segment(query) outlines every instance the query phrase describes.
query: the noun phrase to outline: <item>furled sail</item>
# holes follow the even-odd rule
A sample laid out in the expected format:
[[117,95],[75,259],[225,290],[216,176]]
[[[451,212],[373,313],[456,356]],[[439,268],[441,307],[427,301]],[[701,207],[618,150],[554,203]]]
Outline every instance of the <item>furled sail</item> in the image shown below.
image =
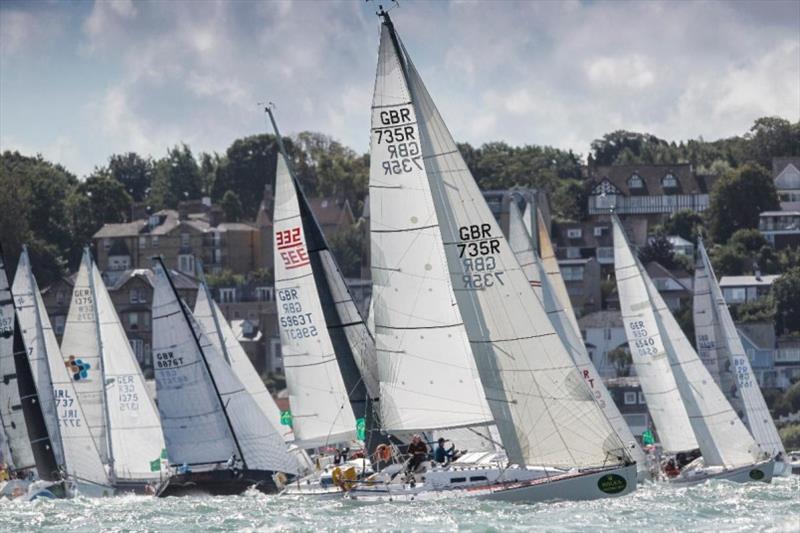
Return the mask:
[[31,270],[27,250],[22,251],[12,289],[17,307],[18,317],[45,420],[58,463],[63,466],[70,477],[76,480],[102,486],[110,486],[108,476],[89,428],[84,413],[73,384],[77,373],[80,378],[91,371],[63,358],[50,323],[37,285]]
[[348,391],[343,380],[323,311],[312,268],[309,248],[294,184],[284,157],[279,155],[277,163],[274,218],[275,286],[281,337],[281,348],[287,380],[294,432],[299,445],[308,448],[356,439],[356,422]]
[[539,290],[537,294],[554,328],[593,394],[598,404],[617,434],[626,446],[630,455],[637,463],[637,469],[641,472],[646,472],[647,468],[645,455],[615,403],[587,352],[579,331],[574,328],[566,310],[562,306],[556,295],[552,281],[557,277],[563,284],[557,264],[551,273],[546,273],[543,264],[533,255],[532,262],[526,250],[533,250],[533,243],[517,206],[512,201],[509,214],[509,244],[513,250],[520,250],[523,256],[517,255],[520,265],[534,288],[534,280],[538,282]]
[[160,259],[154,264],[155,280],[153,310],[153,340],[158,402],[170,464],[182,464],[211,466],[228,461],[234,455],[242,459],[246,469],[297,473],[297,463],[287,452],[283,438],[277,433],[221,355],[208,340],[186,305],[179,298]]
[[493,421],[449,276],[442,237],[423,158],[415,110],[391,31],[384,25],[382,30],[372,108],[370,163],[371,248],[374,322],[380,389],[382,426],[389,431],[402,432],[487,424]]
[[639,381],[665,453],[672,454],[696,449],[698,445],[670,365],[665,346],[665,339],[651,304],[638,259],[633,255],[621,224],[616,216],[612,216],[615,270],[622,317],[633,361]]
[[13,299],[8,281],[2,249],[0,249],[0,420],[2,424],[0,431],[0,438],[3,442],[3,455],[6,462],[15,470],[34,468],[36,463],[22,406],[15,360],[15,352],[25,347],[19,346],[21,339],[16,322],[16,315]]
[[[400,80],[406,79],[409,95],[391,108],[375,110],[373,116],[379,127],[373,136],[372,169],[387,174],[400,175],[422,162],[432,195],[453,288],[488,402],[510,462],[522,465],[545,465],[569,467],[617,464],[628,459],[624,446],[602,413],[535,295],[418,74],[386,15],[381,42],[378,76],[391,73],[391,64]],[[410,200],[395,201],[408,214]],[[386,96],[387,91],[376,85],[376,95]],[[404,185],[410,179],[405,175],[395,179]],[[380,332],[380,315],[376,315],[376,326]],[[419,156],[408,147],[413,144]],[[413,141],[406,132],[414,134]]]
[[219,352],[223,354],[241,383],[252,397],[264,415],[270,422],[275,430],[282,435],[285,441],[292,441],[294,436],[290,426],[281,424],[281,413],[263,381],[255,369],[248,356],[236,338],[230,326],[216,303],[209,296],[207,286],[203,283],[198,292],[194,310],[195,319],[199,322],[209,340]]
[[758,446],[771,457],[781,454],[785,456],[784,447],[753,371],[717,281],[711,264],[701,239],[698,244],[699,256],[695,271],[694,322],[698,352],[706,367],[727,398],[749,429]]

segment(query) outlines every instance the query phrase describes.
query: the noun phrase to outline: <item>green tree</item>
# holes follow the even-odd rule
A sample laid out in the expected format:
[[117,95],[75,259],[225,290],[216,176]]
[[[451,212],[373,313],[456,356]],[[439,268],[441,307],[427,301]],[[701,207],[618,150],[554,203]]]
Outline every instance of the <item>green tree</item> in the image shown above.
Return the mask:
[[617,377],[624,377],[629,375],[631,367],[633,363],[631,355],[627,345],[620,346],[608,352],[607,355],[608,360],[614,365]]
[[734,171],[720,178],[713,187],[710,197],[710,206],[708,212],[709,230],[714,241],[720,243],[726,242],[736,230],[746,228],[757,228],[760,212],[777,209],[779,204],[775,186],[770,174],[766,169],[755,163],[747,163]]
[[90,244],[92,235],[106,223],[119,223],[127,220],[131,205],[131,198],[119,181],[111,178],[101,171],[90,176],[70,193],[66,201],[69,215],[70,229],[75,240],[75,249],[71,251],[71,255],[78,255],[82,246]]
[[800,156],[800,122],[794,124],[784,118],[774,117],[764,117],[757,119],[746,138],[750,140],[749,150],[751,158],[763,166],[770,167],[772,158],[783,156]]
[[655,261],[659,263],[664,267],[668,269],[672,269],[676,267],[673,247],[665,235],[661,234],[650,238],[647,245],[641,248],[639,252],[639,259],[645,265],[650,262]]
[[564,180],[560,180],[552,196],[553,215],[562,220],[579,221],[585,220],[588,215],[588,201],[590,190],[588,184],[575,179],[568,179]]
[[736,275],[742,275],[750,271],[751,267],[750,259],[746,252],[739,246],[723,245],[725,246],[717,246],[712,249],[710,253],[710,258],[716,277]]
[[735,246],[740,246],[745,252],[754,253],[758,251],[763,247],[768,245],[768,242],[758,229],[739,229],[730,236],[729,244]]
[[663,232],[667,235],[676,235],[692,242],[697,242],[697,238],[703,226],[703,219],[701,214],[696,211],[689,209],[681,209],[672,214],[666,221],[663,226]]
[[150,188],[153,175],[153,161],[149,158],[145,159],[133,152],[129,152],[124,154],[116,154],[111,156],[106,170],[108,176],[116,180],[121,183],[124,189],[131,197],[133,201],[140,202],[144,200]]
[[792,450],[800,448],[800,424],[790,424],[778,430],[785,448],[788,450]]
[[200,174],[200,169],[189,147],[184,144],[168,150],[167,156],[155,162],[151,191],[148,200],[153,210],[168,208],[177,208],[179,201],[198,199],[202,196],[202,180]]
[[261,134],[235,140],[227,150],[224,158],[217,168],[210,196],[216,201],[220,201],[227,190],[235,191],[240,197],[245,218],[251,219],[255,217],[264,194],[266,184],[274,184],[276,168],[278,149],[275,137],[271,135]]
[[243,209],[241,201],[238,195],[234,191],[228,190],[223,196],[220,204],[225,216],[226,221],[231,222],[238,222],[242,220],[243,214]]
[[331,250],[337,261],[338,266],[345,277],[360,277],[361,253],[363,249],[362,238],[363,232],[355,225],[334,235],[329,239],[329,243]]
[[773,282],[771,290],[772,295],[775,299],[777,315],[776,330],[780,333],[793,333],[800,332],[800,266],[795,266]]

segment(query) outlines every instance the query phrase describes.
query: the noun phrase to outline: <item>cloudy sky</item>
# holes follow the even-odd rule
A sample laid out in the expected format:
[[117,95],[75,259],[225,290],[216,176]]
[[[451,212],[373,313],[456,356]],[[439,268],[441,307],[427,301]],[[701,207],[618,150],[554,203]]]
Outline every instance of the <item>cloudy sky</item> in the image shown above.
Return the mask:
[[[223,151],[236,138],[267,130],[258,102],[274,100],[284,135],[309,130],[325,132],[362,152],[368,149],[369,110],[380,29],[374,4],[362,0],[313,2],[253,1],[1,1],[0,6],[0,148],[42,154],[83,176],[111,154],[130,150],[159,157],[172,145],[184,141],[197,151]],[[746,2],[454,1],[423,2],[404,0],[391,14],[399,32],[456,138],[476,144],[495,139],[517,144],[549,144],[587,154],[590,141],[613,129],[647,131],[668,139],[717,138],[744,133],[758,116],[777,115],[800,121],[800,2]]]

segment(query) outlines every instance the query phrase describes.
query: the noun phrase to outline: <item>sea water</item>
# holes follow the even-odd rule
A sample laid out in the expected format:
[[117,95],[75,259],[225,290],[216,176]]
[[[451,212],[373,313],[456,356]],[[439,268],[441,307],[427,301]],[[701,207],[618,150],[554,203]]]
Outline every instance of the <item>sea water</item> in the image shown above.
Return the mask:
[[770,485],[760,483],[738,484],[722,481],[714,481],[695,486],[679,488],[661,485],[646,484],[633,494],[624,497],[586,502],[567,502],[527,505],[461,500],[429,502],[366,504],[340,500],[294,499],[265,495],[252,491],[237,497],[195,497],[159,499],[140,496],[125,496],[104,499],[44,500],[27,503],[0,500],[0,532],[24,531],[315,531],[326,530],[349,531],[612,531],[616,533],[627,531],[658,533],[669,531],[757,531],[800,532],[800,476],[775,479]]

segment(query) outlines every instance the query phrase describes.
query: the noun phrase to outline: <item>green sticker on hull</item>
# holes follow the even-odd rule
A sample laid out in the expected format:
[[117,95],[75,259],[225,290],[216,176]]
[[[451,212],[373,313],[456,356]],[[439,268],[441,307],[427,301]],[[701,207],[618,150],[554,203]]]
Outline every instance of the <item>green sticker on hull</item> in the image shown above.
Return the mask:
[[603,492],[609,494],[616,494],[625,490],[627,486],[627,482],[624,477],[616,474],[606,474],[599,479],[597,484],[599,489]]
[[759,481],[757,480],[762,480],[765,476],[764,472],[760,470],[756,469],[754,469],[749,472],[749,477],[754,480]]

